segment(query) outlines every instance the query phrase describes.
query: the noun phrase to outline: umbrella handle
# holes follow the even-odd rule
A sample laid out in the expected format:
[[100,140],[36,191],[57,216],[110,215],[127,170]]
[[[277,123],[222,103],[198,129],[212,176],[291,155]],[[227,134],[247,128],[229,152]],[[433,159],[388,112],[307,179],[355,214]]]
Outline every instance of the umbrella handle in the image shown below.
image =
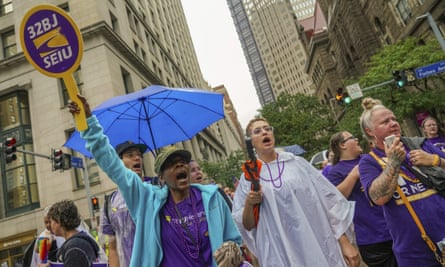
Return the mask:
[[80,132],[85,130],[88,129],[84,107],[77,95],[79,93],[77,85],[72,73],[68,73],[70,74],[63,76],[63,78],[65,85],[66,85],[69,96],[72,101],[76,102],[80,111],[79,113],[75,113],[74,116],[75,121],[77,130]]

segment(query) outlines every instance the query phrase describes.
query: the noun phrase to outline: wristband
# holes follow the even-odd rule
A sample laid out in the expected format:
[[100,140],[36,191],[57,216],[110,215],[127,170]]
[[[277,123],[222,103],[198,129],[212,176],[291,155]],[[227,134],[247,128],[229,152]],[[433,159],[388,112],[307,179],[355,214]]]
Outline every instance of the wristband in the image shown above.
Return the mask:
[[440,157],[436,154],[434,155],[433,156],[433,161],[432,165],[435,166],[440,166],[441,161]]

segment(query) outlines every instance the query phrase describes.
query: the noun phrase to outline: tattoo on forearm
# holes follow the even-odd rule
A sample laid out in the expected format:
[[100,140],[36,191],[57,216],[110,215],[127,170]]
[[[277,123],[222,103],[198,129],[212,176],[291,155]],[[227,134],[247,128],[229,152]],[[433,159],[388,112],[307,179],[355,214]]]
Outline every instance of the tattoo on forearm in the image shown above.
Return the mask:
[[370,191],[370,196],[373,201],[376,201],[381,198],[390,198],[393,194],[397,185],[397,179],[398,179],[401,162],[398,158],[391,158],[387,164],[386,167],[380,175],[376,179],[373,184],[373,189],[374,190]]

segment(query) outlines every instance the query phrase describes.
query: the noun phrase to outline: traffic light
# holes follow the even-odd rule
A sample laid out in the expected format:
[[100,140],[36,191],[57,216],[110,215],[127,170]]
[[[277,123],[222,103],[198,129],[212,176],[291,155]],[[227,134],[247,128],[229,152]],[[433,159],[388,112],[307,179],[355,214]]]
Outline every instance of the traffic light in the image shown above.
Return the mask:
[[92,204],[93,210],[98,211],[100,210],[99,200],[96,196],[92,196],[91,198],[91,202]]
[[398,88],[403,88],[407,83],[407,78],[405,74],[405,70],[400,71],[396,70],[397,71],[393,71],[392,74],[395,82]]
[[343,91],[343,87],[342,89],[341,87],[337,89],[337,92],[335,97],[337,104],[341,105],[345,104],[347,105],[351,103],[352,99],[348,94],[348,93]]
[[54,149],[53,152],[53,158],[52,156],[53,164],[53,169],[56,170],[63,170],[64,168],[64,154],[62,150],[60,149]]
[[343,105],[343,87],[342,89],[341,87],[337,89],[337,92],[335,97],[337,104],[341,105],[342,103]]
[[16,149],[16,140],[15,138],[9,137],[10,138],[6,138],[6,140],[4,144],[5,146],[5,159],[6,163],[11,163],[11,162],[16,160],[17,158],[16,153],[15,155]]
[[349,95],[349,94],[345,92],[344,94],[343,92],[343,100],[344,104],[349,105],[352,101],[352,99]]

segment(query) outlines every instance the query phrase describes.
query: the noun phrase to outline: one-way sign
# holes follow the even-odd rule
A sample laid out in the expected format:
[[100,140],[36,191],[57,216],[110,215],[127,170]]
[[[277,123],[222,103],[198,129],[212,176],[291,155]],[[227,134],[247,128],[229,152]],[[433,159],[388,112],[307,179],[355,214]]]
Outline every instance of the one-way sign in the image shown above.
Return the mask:
[[443,72],[445,72],[445,60],[421,67],[415,69],[416,77],[417,79],[421,79],[429,76]]

